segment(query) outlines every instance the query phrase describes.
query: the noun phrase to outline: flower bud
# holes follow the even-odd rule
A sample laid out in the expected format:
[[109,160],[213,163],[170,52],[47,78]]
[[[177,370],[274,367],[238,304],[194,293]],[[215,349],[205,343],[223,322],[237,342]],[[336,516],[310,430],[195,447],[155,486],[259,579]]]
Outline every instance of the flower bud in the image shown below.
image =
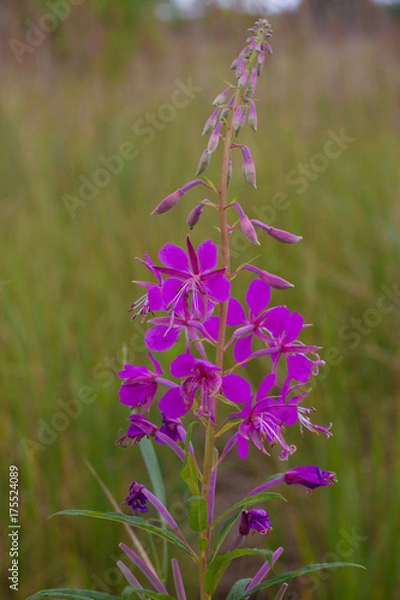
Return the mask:
[[257,61],[257,65],[256,67],[258,76],[261,76],[263,69],[265,58],[265,53],[263,52],[261,52],[258,57]]
[[323,486],[331,486],[337,482],[336,474],[331,471],[323,471],[317,466],[311,465],[313,466],[304,466],[291,469],[284,474],[284,480],[287,485],[302,485],[309,489],[314,489]]
[[233,171],[232,156],[232,152],[230,152],[229,160],[228,165],[227,183],[227,187],[229,187],[230,183],[231,183]]
[[190,229],[193,229],[200,219],[205,205],[201,203],[196,206],[195,207],[190,213],[188,216],[187,220],[187,224]]
[[216,97],[212,104],[216,106],[219,106],[225,104],[227,100],[227,98],[232,88],[233,87],[229,86],[221,93]]
[[220,131],[224,122],[221,121],[212,133],[209,139],[208,146],[208,151],[210,154],[214,152],[217,149],[219,141]]
[[242,115],[241,107],[239,106],[237,106],[235,110],[232,123],[235,134],[239,129],[241,121],[241,113]]
[[174,207],[180,200],[184,196],[184,191],[180,188],[174,192],[161,201],[157,207],[153,211],[150,215],[159,215],[164,213],[168,211]]
[[247,146],[241,146],[242,153],[243,157],[242,170],[243,168],[243,175],[246,182],[253,187],[256,188],[256,171],[255,167],[250,150]]
[[288,244],[292,244],[297,243],[303,239],[302,236],[298,236],[284,230],[278,229],[270,226],[260,221],[256,220],[252,220],[252,224],[262,229],[268,233],[272,237],[278,241]]
[[244,87],[247,83],[249,76],[250,73],[249,70],[245,70],[243,74],[239,77],[237,87],[240,89]]
[[257,115],[256,106],[253,100],[249,100],[250,104],[249,123],[250,127],[255,131],[257,131],[258,123],[258,119]]
[[242,231],[244,235],[251,243],[256,245],[260,245],[255,229],[251,221],[247,216],[248,215],[243,214],[240,218],[240,226]]
[[200,159],[197,170],[196,175],[197,176],[198,176],[205,172],[205,171],[209,165],[211,157],[209,153],[207,148],[206,148],[203,153]]
[[236,69],[235,74],[236,78],[238,79],[242,76],[245,71],[247,64],[248,61],[246,59],[242,59]]
[[242,268],[246,270],[250,271],[254,273],[261,279],[270,285],[273,289],[285,289],[289,288],[294,287],[291,283],[280,277],[272,274],[266,271],[262,270],[255,266],[250,264],[245,264]]
[[251,97],[254,95],[256,89],[257,81],[257,71],[256,69],[252,69],[248,84],[248,86],[246,90],[246,96]]
[[221,109],[217,108],[208,119],[205,124],[203,130],[202,134],[203,136],[210,133],[216,126],[217,123],[220,110]]

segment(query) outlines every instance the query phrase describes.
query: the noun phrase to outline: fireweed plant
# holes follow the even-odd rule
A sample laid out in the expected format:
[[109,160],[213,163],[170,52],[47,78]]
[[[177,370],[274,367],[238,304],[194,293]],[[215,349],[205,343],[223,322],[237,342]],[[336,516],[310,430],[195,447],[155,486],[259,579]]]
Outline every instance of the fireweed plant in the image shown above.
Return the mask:
[[[204,126],[203,135],[209,135],[208,144],[200,159],[196,178],[169,195],[153,211],[152,215],[161,215],[173,209],[194,186],[204,186],[212,200],[206,198],[190,212],[186,222],[191,230],[198,225],[204,210],[216,210],[219,215],[220,259],[218,246],[208,238],[196,248],[188,234],[185,248],[168,243],[160,251],[156,262],[147,254],[140,261],[147,270],[150,280],[135,281],[144,293],[130,308],[134,318],[147,319],[149,326],[144,338],[148,349],[149,365],[125,365],[119,374],[123,381],[119,394],[121,403],[130,408],[126,433],[122,430],[116,443],[123,447],[140,444],[153,486],[153,492],[138,481],[131,482],[123,507],[125,512],[61,511],[65,514],[80,514],[122,522],[164,539],[164,563],[162,567],[155,550],[154,564],[132,530],[131,537],[136,551],[122,543],[120,547],[136,568],[136,575],[122,560],[117,563],[128,583],[121,598],[133,597],[186,600],[187,595],[177,558],[171,560],[173,586],[169,584],[166,544],[170,543],[193,560],[198,572],[199,598],[211,600],[222,576],[233,560],[246,555],[257,555],[264,560],[258,571],[236,582],[227,596],[229,600],[243,600],[270,586],[281,584],[276,599],[283,598],[290,578],[324,568],[349,565],[345,562],[312,565],[268,578],[271,570],[283,551],[282,546],[272,550],[247,547],[250,534],[268,537],[273,521],[265,508],[270,500],[284,500],[281,495],[269,490],[284,485],[300,485],[310,491],[322,486],[332,486],[336,481],[335,474],[316,465],[299,466],[270,477],[222,514],[215,515],[215,494],[219,468],[229,452],[236,450],[239,460],[246,461],[249,446],[253,445],[266,457],[276,445],[280,460],[287,461],[297,449],[289,440],[291,427],[331,436],[331,427],[314,424],[311,419],[315,409],[304,405],[307,400],[309,383],[323,363],[318,353],[320,347],[305,344],[299,339],[306,325],[303,317],[285,306],[270,306],[271,288],[280,290],[293,287],[288,281],[252,264],[232,268],[230,257],[230,235],[238,228],[252,244],[259,245],[257,231],[264,232],[280,243],[295,244],[302,238],[248,217],[236,198],[228,200],[233,154],[241,155],[244,180],[256,188],[256,170],[249,147],[234,141],[247,123],[257,131],[255,91],[267,55],[273,53],[269,42],[272,32],[267,20],[258,20],[250,31],[245,47],[231,65],[236,78],[215,99],[213,112]],[[149,439],[169,447],[181,462],[180,476],[191,494],[187,504],[188,522],[198,541],[188,540],[167,508],[156,456]],[[51,597],[108,600],[116,597],[103,592],[61,589],[41,592],[30,598]],[[203,175],[219,146],[223,146],[219,188]],[[253,360],[259,360],[266,375],[254,390],[243,374],[244,368]],[[179,340],[184,341],[185,352],[174,356],[166,375],[154,355],[174,348]],[[246,290],[244,307],[233,295],[233,289],[245,270],[255,276]],[[205,432],[202,461],[192,436],[195,424]],[[147,416],[158,395],[158,424],[150,421]],[[233,364],[226,361],[227,351],[235,357]],[[147,583],[143,584],[136,576],[138,570]],[[222,412],[221,403],[228,407]]]

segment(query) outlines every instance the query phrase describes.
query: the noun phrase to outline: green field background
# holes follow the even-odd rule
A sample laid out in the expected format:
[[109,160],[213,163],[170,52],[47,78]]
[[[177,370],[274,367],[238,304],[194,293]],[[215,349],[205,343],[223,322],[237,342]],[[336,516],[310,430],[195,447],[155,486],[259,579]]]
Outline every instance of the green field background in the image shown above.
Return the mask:
[[[1,352],[1,498],[7,498],[8,464],[17,464],[20,474],[20,592],[8,590],[8,536],[0,541],[5,598],[23,598],[41,588],[57,586],[94,587],[117,594],[124,584],[113,565],[120,556],[119,541],[128,539],[124,530],[115,524],[47,517],[59,509],[74,508],[110,509],[110,504],[84,462],[89,461],[121,503],[132,480],[148,482],[138,449],[115,447],[118,431],[126,425],[127,412],[119,402],[117,371],[125,357],[139,365],[147,361],[140,322],[131,323],[128,308],[139,293],[131,281],[148,275],[135,258],[147,251],[154,259],[164,242],[185,243],[187,212],[203,197],[201,189],[190,192],[173,212],[151,219],[149,213],[163,197],[193,178],[205,141],[200,135],[213,99],[230,76],[229,65],[242,46],[252,17],[216,12],[198,20],[162,22],[132,15],[132,31],[123,14],[103,17],[82,6],[82,18],[75,14],[19,64],[4,40],[0,105]],[[367,571],[346,569],[293,584],[287,598],[395,600],[400,590],[399,534],[400,450],[399,391],[400,111],[399,28],[387,15],[360,30],[317,30],[304,10],[298,14],[273,18],[275,55],[269,58],[258,90],[259,132],[245,131],[242,142],[251,146],[257,169],[258,191],[244,184],[238,159],[230,193],[242,189],[241,204],[251,215],[304,237],[298,246],[282,246],[265,235],[260,249],[252,247],[238,235],[233,238],[235,266],[258,256],[256,264],[295,283],[293,290],[273,292],[273,301],[299,311],[313,327],[305,332],[304,340],[324,346],[326,365],[309,398],[317,410],[316,423],[333,425],[331,440],[290,431],[289,438],[299,449],[287,465],[317,464],[337,472],[339,484],[306,497],[303,489],[283,489],[289,501],[284,507],[272,503],[268,509],[275,529],[262,543],[269,548],[286,547],[278,570],[326,560],[348,560],[366,565]],[[283,466],[253,451],[247,464],[231,456],[222,472],[217,498],[222,507]],[[107,184],[71,211],[71,197],[79,198],[82,177],[92,181],[104,158],[117,154],[130,143],[136,153]],[[159,454],[171,509],[185,531],[184,494],[175,458],[163,449]],[[177,109],[171,121],[161,119],[144,135],[143,124],[149,113],[162,114],[178,86],[191,84],[197,88],[185,106]],[[193,233],[193,240],[218,239],[214,212],[209,210]],[[324,154],[328,139],[344,134],[348,140],[322,169],[315,155]],[[13,37],[23,39],[30,7],[38,17],[43,7],[29,5],[24,16],[13,13]],[[219,598],[224,598],[234,577],[248,575],[246,563],[237,563],[225,580]],[[263,375],[261,363],[247,371],[255,386]],[[195,598],[195,572],[185,568],[191,598]],[[220,154],[215,153],[208,175],[217,179]],[[309,177],[299,183],[299,167],[312,164]],[[235,288],[242,298],[246,277]],[[5,505],[1,521],[8,522]]]

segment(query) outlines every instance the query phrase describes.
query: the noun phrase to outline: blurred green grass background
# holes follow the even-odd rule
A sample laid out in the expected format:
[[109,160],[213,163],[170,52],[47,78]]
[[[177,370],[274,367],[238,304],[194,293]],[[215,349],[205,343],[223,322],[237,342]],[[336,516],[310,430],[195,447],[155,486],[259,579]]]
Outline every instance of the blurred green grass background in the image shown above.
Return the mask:
[[[112,524],[46,518],[64,507],[109,509],[108,501],[82,461],[87,458],[121,502],[132,479],[147,481],[137,450],[114,447],[119,429],[125,427],[126,410],[119,404],[117,371],[125,355],[140,365],[145,358],[141,324],[129,322],[128,307],[139,294],[130,281],[148,276],[134,258],[148,251],[153,258],[165,242],[185,243],[187,213],[202,196],[200,190],[189,193],[175,211],[156,219],[148,214],[163,197],[193,177],[205,143],[200,134],[212,100],[229,77],[229,63],[242,46],[251,17],[212,11],[199,21],[162,23],[146,16],[130,40],[117,18],[107,27],[82,7],[82,17],[73,17],[19,65],[10,57],[3,63],[0,96],[0,222],[2,246],[0,300],[4,319],[1,331],[2,416],[0,445],[3,457],[0,497],[5,498],[8,463],[20,466],[21,572],[20,599],[46,586],[95,586],[115,594],[124,586],[114,567],[125,532]],[[339,485],[306,498],[300,489],[284,490],[289,501],[286,507],[270,506],[274,530],[266,542],[269,547],[286,546],[280,565],[292,569],[306,562],[341,559],[365,564],[367,571],[343,570],[317,580],[292,584],[293,598],[396,598],[400,584],[399,533],[399,301],[386,300],[391,310],[381,311],[380,298],[399,286],[400,90],[398,27],[386,18],[363,32],[316,31],[306,12],[273,19],[275,57],[269,58],[258,91],[259,133],[245,132],[243,141],[251,146],[257,168],[258,192],[244,186],[238,161],[231,194],[242,188],[241,202],[250,212],[259,209],[267,221],[305,237],[298,247],[284,247],[265,237],[260,251],[234,237],[235,265],[260,254],[257,264],[294,282],[294,290],[273,293],[273,300],[300,311],[314,326],[305,337],[324,346],[328,364],[310,397],[319,424],[334,423],[332,440],[289,434],[299,450],[288,465],[315,463],[338,472]],[[81,176],[92,179],[102,156],[115,155],[124,143],[134,144],[138,154],[72,218],[65,205],[65,195],[78,196]],[[218,493],[221,504],[237,497],[283,465],[253,453],[248,464],[230,458]],[[154,129],[154,139],[146,144],[138,121],[170,100],[178,81],[186,82],[202,88],[174,119]],[[302,194],[287,176],[322,152],[331,132],[343,131],[355,140],[310,181]],[[166,452],[159,452],[170,502],[177,517],[182,513],[183,486],[176,482],[177,464]],[[207,235],[218,240],[211,210],[192,235],[197,244]],[[59,401],[79,405],[81,414],[69,416]],[[289,208],[276,211],[274,196],[284,194]],[[249,370],[254,384],[263,376],[260,365]],[[215,155],[208,176],[217,178],[219,158]],[[0,549],[5,558],[9,549],[4,535]],[[1,572],[6,583],[8,563],[5,559]],[[5,598],[14,597],[5,582]]]

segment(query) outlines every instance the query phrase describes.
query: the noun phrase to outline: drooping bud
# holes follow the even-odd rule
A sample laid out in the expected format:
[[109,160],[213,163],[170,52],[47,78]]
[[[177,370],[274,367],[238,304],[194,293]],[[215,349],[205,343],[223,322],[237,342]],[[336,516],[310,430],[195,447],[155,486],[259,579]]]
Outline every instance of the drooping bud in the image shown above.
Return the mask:
[[267,52],[271,55],[273,55],[273,50],[270,44],[266,41],[264,41],[263,44],[263,49],[267,50]]
[[232,156],[232,152],[230,152],[229,160],[228,165],[227,183],[227,187],[229,187],[230,183],[231,183],[233,171]]
[[245,71],[247,64],[248,61],[246,59],[242,59],[236,69],[235,74],[236,78],[238,79],[242,76]]
[[206,148],[203,153],[200,159],[197,170],[196,175],[197,176],[198,176],[205,172],[205,171],[209,165],[211,157],[209,153],[207,148]]
[[246,270],[250,271],[254,273],[273,288],[276,289],[287,289],[295,286],[291,283],[280,277],[263,270],[262,270],[255,266],[250,264],[245,264],[242,268]]
[[240,126],[241,121],[241,117],[242,113],[240,105],[238,105],[235,110],[232,123],[234,131],[235,131],[236,135],[238,131]]
[[200,179],[196,179],[189,182],[165,198],[153,211],[150,215],[159,215],[164,213],[168,211],[174,207],[181,199],[186,192],[193,187],[200,184],[208,186],[204,181]]
[[221,93],[216,97],[212,104],[215,106],[220,106],[226,103],[228,96],[233,87],[229,86]]
[[256,69],[252,69],[248,84],[248,86],[246,90],[246,96],[251,97],[254,95],[256,89],[257,81],[257,71]]
[[246,105],[242,107],[241,112],[241,116],[239,126],[236,132],[236,135],[238,135],[242,130],[245,125],[247,116],[248,108],[248,106]]
[[220,110],[221,109],[217,108],[208,119],[205,124],[203,130],[202,134],[203,136],[209,134],[215,128],[217,123]]
[[214,152],[217,149],[219,141],[220,131],[224,122],[221,121],[212,133],[209,139],[208,146],[208,151],[210,154]]
[[221,120],[225,119],[229,119],[228,118],[230,114],[230,110],[232,109],[234,102],[235,96],[233,95],[225,107],[222,109],[221,114],[220,116]]
[[317,466],[311,465],[313,466],[306,466],[294,468],[287,471],[284,475],[284,482],[288,485],[302,485],[310,490],[323,486],[331,486],[337,482],[336,474],[331,471],[323,471]]
[[240,227],[244,235],[251,243],[256,245],[260,245],[257,236],[255,229],[249,218],[247,216],[238,202],[233,202],[233,205],[236,209],[239,215],[240,221]]
[[263,52],[261,52],[259,56],[258,55],[256,70],[257,68],[257,75],[260,77],[262,73],[265,59],[265,53]]
[[257,131],[258,123],[258,119],[257,115],[256,106],[253,100],[249,100],[250,105],[249,122],[250,127],[255,131]]
[[159,215],[164,213],[168,211],[174,207],[181,199],[183,197],[184,193],[180,187],[179,189],[174,192],[161,201],[159,205],[154,209],[151,215]]
[[298,236],[284,230],[278,229],[270,226],[258,220],[253,219],[252,221],[253,225],[262,229],[268,233],[272,237],[278,241],[288,244],[292,244],[297,243],[303,239],[302,236]]
[[200,219],[205,206],[206,205],[201,203],[196,206],[195,207],[189,214],[187,220],[187,224],[190,229],[193,229]]
[[247,183],[256,189],[257,188],[256,183],[256,171],[255,167],[250,150],[247,146],[241,146],[242,153],[243,157],[242,167],[243,173],[244,178]]
[[240,89],[244,87],[247,83],[249,76],[250,73],[249,70],[245,70],[243,74],[239,77],[237,87]]

